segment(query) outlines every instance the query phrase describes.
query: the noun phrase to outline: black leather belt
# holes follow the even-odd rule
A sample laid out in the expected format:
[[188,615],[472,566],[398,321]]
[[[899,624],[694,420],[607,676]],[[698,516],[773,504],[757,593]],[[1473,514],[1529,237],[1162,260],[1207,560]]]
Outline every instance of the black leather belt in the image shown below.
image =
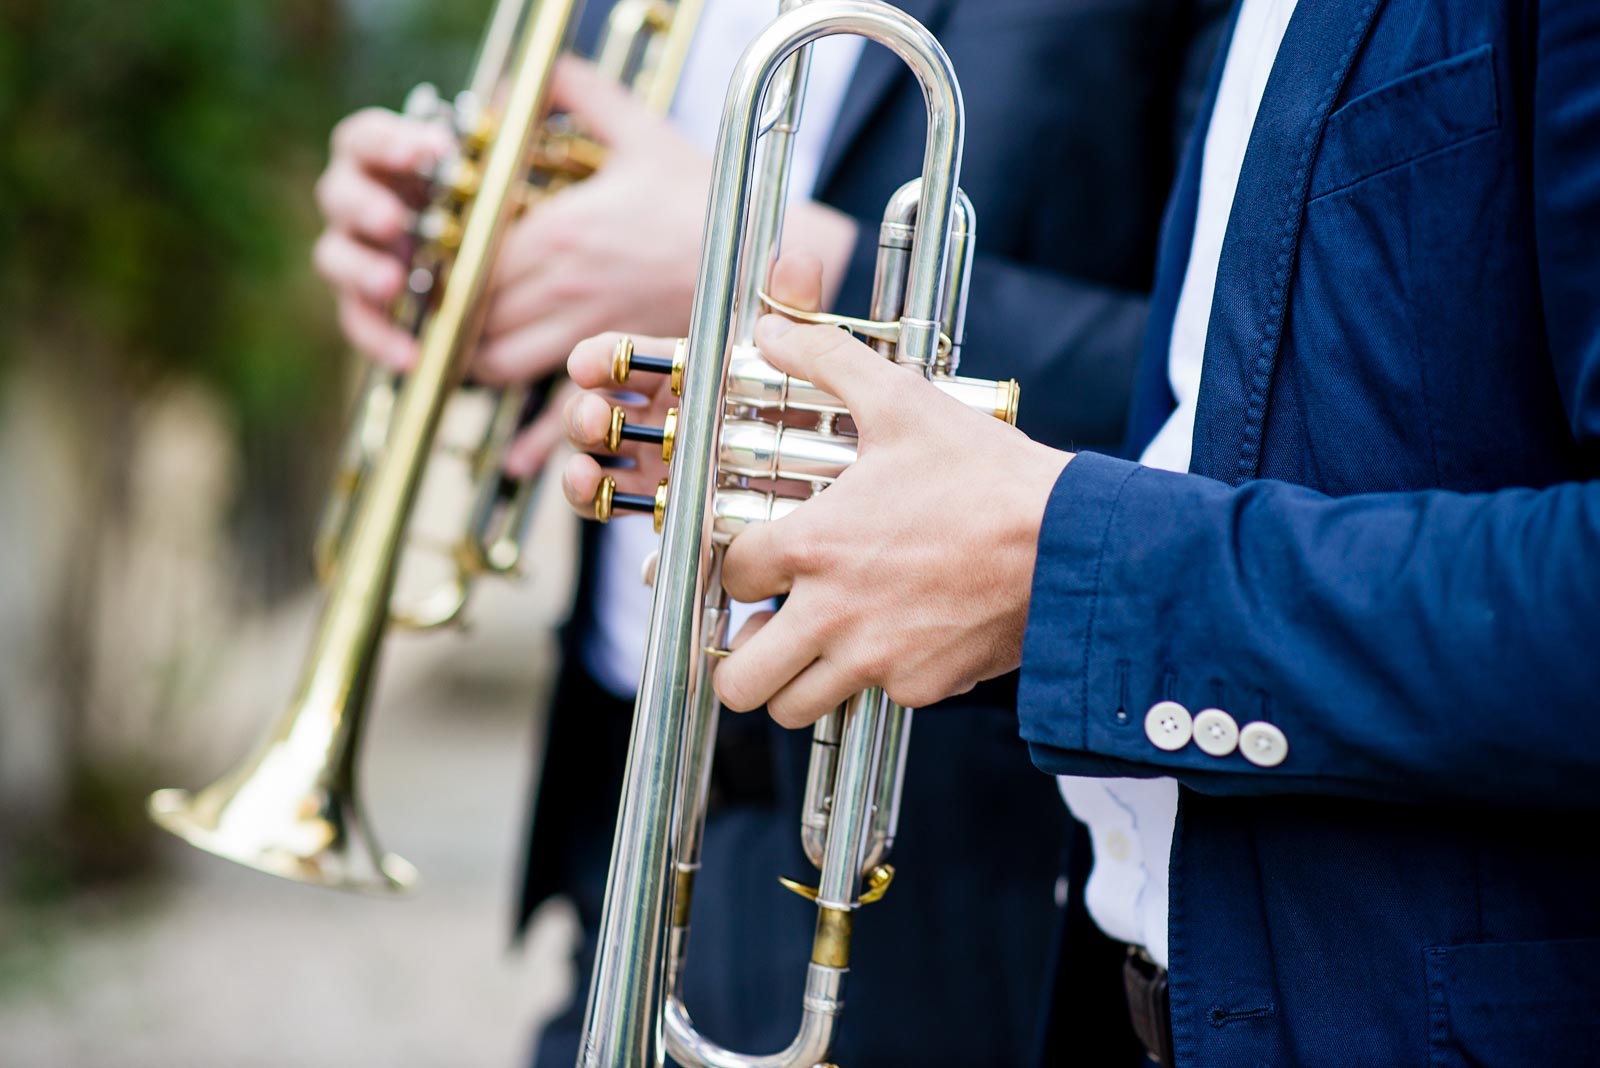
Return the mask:
[[1123,967],[1124,983],[1132,1027],[1151,1062],[1164,1068],[1175,1068],[1167,971],[1156,964],[1142,948],[1130,946]]

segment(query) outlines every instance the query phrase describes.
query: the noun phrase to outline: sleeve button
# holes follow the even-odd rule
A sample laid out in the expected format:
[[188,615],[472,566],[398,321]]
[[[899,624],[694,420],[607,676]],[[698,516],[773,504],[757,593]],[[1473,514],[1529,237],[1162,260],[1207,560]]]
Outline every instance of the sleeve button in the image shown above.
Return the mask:
[[1244,757],[1251,763],[1264,768],[1276,767],[1284,762],[1289,748],[1286,737],[1278,727],[1265,722],[1257,721],[1246,725],[1240,732],[1239,747]]
[[1189,743],[1193,735],[1193,721],[1190,713],[1185,706],[1175,701],[1163,700],[1151,706],[1145,717],[1144,726],[1147,738],[1159,749],[1170,752],[1181,750]]
[[1240,734],[1238,725],[1232,716],[1220,709],[1208,708],[1196,714],[1193,724],[1194,741],[1197,747],[1209,755],[1216,757],[1224,757],[1233,753],[1238,747]]

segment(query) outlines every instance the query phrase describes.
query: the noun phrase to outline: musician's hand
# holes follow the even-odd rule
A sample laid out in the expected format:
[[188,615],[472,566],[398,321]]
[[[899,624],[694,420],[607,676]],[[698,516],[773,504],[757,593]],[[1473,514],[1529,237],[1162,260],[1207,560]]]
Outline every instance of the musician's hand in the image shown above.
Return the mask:
[[330,162],[316,184],[315,196],[327,226],[314,247],[313,264],[336,292],[341,330],[354,348],[371,358],[400,370],[414,359],[414,339],[391,323],[385,310],[405,284],[405,268],[400,249],[422,189],[416,173],[451,150],[451,137],[444,128],[374,107],[354,113],[339,124],[332,135]]
[[[669,408],[677,406],[666,375],[633,373],[625,385],[619,385],[612,376],[612,360],[619,334],[612,333],[584,340],[573,351],[566,367],[573,382],[585,391],[568,397],[563,414],[567,440],[578,453],[568,461],[562,483],[570,504],[581,516],[592,517],[597,485],[606,473],[615,477],[617,492],[650,495],[667,472],[657,446],[626,442],[618,452],[632,467],[603,469],[589,453],[609,453],[605,440],[614,404],[622,404],[629,424],[661,426]],[[767,287],[776,301],[794,308],[816,311],[823,301],[823,264],[814,256],[798,253],[784,256],[773,268]],[[655,337],[633,337],[635,352],[653,356],[671,356],[675,339]],[[523,463],[521,438],[506,466],[512,471],[511,458]],[[527,446],[531,457],[536,446]]]
[[761,322],[756,339],[770,361],[793,375],[813,381],[845,401],[861,434],[859,458],[834,484],[781,520],[747,530],[729,546],[723,579],[733,598],[747,602],[788,594],[775,616],[752,619],[733,642],[734,652],[717,667],[713,683],[724,705],[741,712],[767,705],[777,722],[793,728],[811,723],[856,691],[879,684],[899,703],[913,707],[934,703],[1019,666],[1040,525],[1051,489],[1071,455],[1040,445],[1001,421],[979,414],[941,393],[911,370],[893,365],[834,327],[796,325],[771,315]]
[[[500,258],[490,312],[474,373],[488,381],[524,381],[545,377],[557,370],[579,340],[607,329],[648,336],[680,336],[687,332],[710,177],[710,161],[670,125],[588,63],[568,57],[559,62],[552,84],[553,106],[569,112],[578,127],[607,147],[606,164],[593,176],[540,203],[511,229]],[[793,206],[785,237],[794,247],[808,249],[825,259],[831,284],[837,285],[855,242],[856,224],[851,218],[824,206],[808,203]]]
[[[662,426],[668,410],[677,404],[664,375],[633,373],[624,386],[612,378],[612,358],[622,333],[607,333],[581,341],[573,350],[566,366],[575,389],[566,397],[559,413],[549,413],[559,424],[567,442],[579,453],[568,460],[563,484],[570,503],[580,514],[591,518],[595,490],[603,474],[612,474],[621,493],[653,493],[659,480],[668,472],[658,445],[624,441],[616,453],[627,465],[604,469],[587,453],[612,454],[606,442],[614,407],[622,407],[627,425]],[[675,344],[675,338],[632,337],[635,352],[645,355],[671,357]],[[542,459],[524,453],[524,441],[532,431],[520,437],[508,455],[506,468],[513,473],[523,464]],[[578,488],[587,488],[587,499],[578,495]]]

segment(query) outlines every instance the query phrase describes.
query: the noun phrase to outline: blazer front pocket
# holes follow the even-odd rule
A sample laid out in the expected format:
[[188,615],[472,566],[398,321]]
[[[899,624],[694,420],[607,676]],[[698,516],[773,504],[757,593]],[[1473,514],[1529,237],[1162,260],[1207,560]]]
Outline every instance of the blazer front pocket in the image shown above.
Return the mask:
[[1493,46],[1488,44],[1420,69],[1370,91],[1343,105],[1329,117],[1312,178],[1310,199],[1316,199],[1453,146],[1498,127],[1500,122]]
[[1529,1065],[1575,1065],[1593,1063],[1600,1019],[1600,939],[1478,944],[1429,948],[1424,950],[1430,1013],[1430,1068],[1522,1068]]

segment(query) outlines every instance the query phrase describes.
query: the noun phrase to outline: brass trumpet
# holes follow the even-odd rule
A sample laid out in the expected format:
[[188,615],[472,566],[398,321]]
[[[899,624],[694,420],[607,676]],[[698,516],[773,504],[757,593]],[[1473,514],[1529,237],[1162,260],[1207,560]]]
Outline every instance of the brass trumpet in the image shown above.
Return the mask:
[[[434,445],[435,454],[457,460],[466,470],[471,490],[459,532],[442,544],[430,543],[413,533],[407,538],[407,552],[435,558],[448,576],[416,597],[390,600],[390,622],[409,630],[437,629],[461,623],[474,581],[486,576],[521,576],[523,543],[534,512],[536,480],[509,483],[500,472],[507,445],[543,400],[528,386],[488,389],[463,381],[458,394],[485,394],[489,414],[472,446]],[[450,125],[456,136],[458,152],[425,177],[434,193],[417,223],[406,291],[390,311],[401,328],[420,334],[462,235],[463,211],[476,194],[492,120],[485,110],[504,84],[517,30],[527,16],[530,0],[501,0],[492,16],[467,89],[447,103],[432,85],[421,84],[408,95],[404,109],[408,117]],[[632,89],[651,109],[664,114],[670,106],[704,0],[620,0],[610,11],[594,60],[602,73]],[[403,375],[368,363],[359,385],[313,544],[315,571],[325,586],[332,582],[337,560],[350,536],[355,504],[385,448]],[[535,132],[527,181],[516,192],[515,213],[533,207],[539,200],[591,175],[603,163],[604,149],[557,116],[545,120]]]
[[[750,524],[776,519],[799,505],[801,498],[756,490],[750,479],[786,481],[800,495],[820,492],[856,458],[856,438],[838,425],[845,407],[812,383],[791,379],[766,362],[751,341],[756,319],[770,307],[811,322],[834,322],[870,340],[881,356],[918,369],[941,389],[1000,418],[1015,421],[1017,383],[957,378],[974,228],[973,208],[958,187],[963,131],[962,97],[948,58],[936,39],[910,16],[878,0],[816,0],[791,5],[750,44],[734,71],[720,128],[698,281],[688,337],[675,354],[637,355],[625,340],[614,357],[613,376],[620,382],[635,372],[669,373],[682,405],[664,428],[619,428],[615,437],[660,442],[671,473],[653,496],[622,495],[604,480],[594,508],[603,522],[616,510],[652,511],[662,536],[645,654],[580,1055],[579,1068],[635,1068],[671,1059],[687,1068],[819,1068],[827,1059],[841,1005],[855,911],[885,893],[894,874],[887,861],[894,837],[912,714],[874,688],[857,694],[815,726],[801,828],[805,851],[821,873],[816,889],[783,881],[817,903],[818,917],[797,1035],[785,1050],[757,1056],[725,1049],[696,1029],[679,996],[719,710],[709,676],[727,640],[729,597],[719,581],[724,547]],[[892,49],[920,80],[929,112],[923,172],[891,198],[882,227],[869,320],[779,309],[760,290],[778,245],[793,135],[802,112],[808,44],[838,32],[856,34]],[[808,426],[783,425],[784,411],[808,412]]]
[[[449,554],[456,578],[415,606],[393,606],[393,589],[419,487],[437,447],[437,433],[446,407],[456,395],[479,333],[488,281],[503,236],[515,214],[555,188],[583,178],[601,164],[603,151],[546,110],[550,79],[582,0],[498,0],[468,87],[449,107],[427,86],[411,93],[408,112],[451,122],[459,150],[429,175],[431,199],[418,221],[408,292],[393,312],[420,340],[415,368],[402,377],[368,371],[340,456],[334,493],[319,528],[315,553],[327,588],[313,642],[288,706],[245,761],[198,793],[169,788],[152,794],[148,808],[156,823],[198,847],[276,876],[341,888],[388,894],[409,889],[417,875],[411,864],[382,850],[364,814],[357,785],[359,743],[383,637],[390,620],[434,627],[458,618],[474,576],[514,570],[531,504],[531,486],[502,501],[500,459],[528,403],[525,390],[500,394],[484,440],[472,457],[474,500],[461,541]],[[600,51],[603,66],[663,112],[670,101],[698,16],[699,0],[624,0],[612,11]]]

